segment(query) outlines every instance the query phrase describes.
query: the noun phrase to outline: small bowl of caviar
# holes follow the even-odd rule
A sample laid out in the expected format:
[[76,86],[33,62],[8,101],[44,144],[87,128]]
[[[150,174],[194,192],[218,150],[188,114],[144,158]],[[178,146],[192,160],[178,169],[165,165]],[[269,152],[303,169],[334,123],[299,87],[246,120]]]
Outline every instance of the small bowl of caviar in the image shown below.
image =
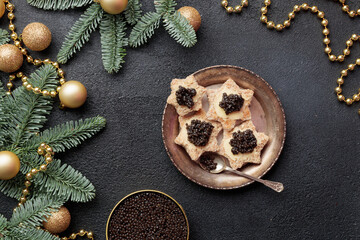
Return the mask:
[[185,212],[179,203],[174,199],[168,195],[162,192],[154,190],[142,190],[130,194],[121,199],[114,208],[111,213],[108,220],[106,230],[106,240],[116,240],[123,239],[136,240],[155,239],[159,240],[163,239],[182,240],[189,240],[189,224]]

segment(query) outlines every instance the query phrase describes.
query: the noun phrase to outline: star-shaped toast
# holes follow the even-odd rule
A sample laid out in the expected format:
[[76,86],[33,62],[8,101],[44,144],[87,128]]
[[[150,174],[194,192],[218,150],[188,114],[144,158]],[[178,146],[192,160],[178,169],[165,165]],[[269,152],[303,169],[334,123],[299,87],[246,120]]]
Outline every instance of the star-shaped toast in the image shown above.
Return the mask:
[[251,119],[250,105],[254,92],[249,89],[241,89],[232,79],[228,79],[219,89],[213,90],[208,90],[208,95],[210,107],[208,112],[207,117],[211,120],[219,121],[222,125],[225,130],[230,130],[234,128],[238,119],[243,121]]
[[167,100],[167,103],[173,105],[176,109],[177,113],[181,116],[184,116],[192,112],[199,111],[202,107],[202,98],[206,93],[206,89],[198,84],[196,80],[192,74],[185,79],[173,79],[171,83],[171,93]]
[[261,164],[261,152],[267,143],[269,139],[269,137],[263,133],[257,132],[255,127],[252,121],[247,121],[236,127],[231,131],[224,131],[224,136],[222,142],[220,146],[220,154],[226,157],[229,161],[230,165],[233,169],[237,169],[241,168],[244,164],[249,163]]
[[217,140],[217,137],[222,129],[221,124],[217,122],[213,121],[207,119],[206,114],[203,110],[201,110],[195,114],[191,116],[179,116],[180,131],[174,142],[179,145],[183,146],[189,155],[192,160],[197,161],[202,154],[206,152],[218,152],[219,148]]

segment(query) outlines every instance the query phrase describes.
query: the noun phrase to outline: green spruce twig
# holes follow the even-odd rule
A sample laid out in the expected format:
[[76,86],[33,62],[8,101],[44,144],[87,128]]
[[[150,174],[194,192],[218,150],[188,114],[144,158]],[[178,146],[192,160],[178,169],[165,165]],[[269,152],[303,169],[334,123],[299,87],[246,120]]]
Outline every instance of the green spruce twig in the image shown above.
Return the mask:
[[142,12],[141,7],[142,6],[139,0],[129,0],[127,8],[124,13],[125,17],[127,23],[131,25],[135,25],[141,17]]
[[93,3],[73,26],[70,31],[67,35],[63,44],[57,56],[59,63],[65,63],[78,51],[79,51],[84,44],[89,41],[90,35],[98,26],[102,18],[103,12],[101,6],[97,3]]
[[159,23],[160,19],[163,19],[163,23],[165,28],[168,32],[172,38],[173,38],[180,44],[185,47],[190,47],[194,46],[197,42],[196,32],[190,24],[188,20],[177,11],[175,11],[176,2],[173,0],[155,0],[154,4],[155,6],[156,12],[150,12],[145,14],[134,27],[130,34],[129,41],[129,45],[132,47],[138,47],[142,45],[147,42],[150,37],[154,34],[154,30],[159,27]]
[[4,29],[0,29],[0,45],[2,45],[9,42],[10,40],[10,36],[8,31]]
[[105,13],[102,20],[100,24],[100,28],[102,51],[102,57],[103,63],[105,70],[111,73],[117,73],[120,69],[125,61],[123,60],[126,55],[126,50],[123,48],[127,46],[128,39],[127,41],[125,30],[126,30],[126,25],[123,19],[120,15],[112,15]]
[[83,7],[84,6],[94,1],[92,0],[27,0],[28,3],[33,6],[39,8],[46,10],[65,10],[71,8]]

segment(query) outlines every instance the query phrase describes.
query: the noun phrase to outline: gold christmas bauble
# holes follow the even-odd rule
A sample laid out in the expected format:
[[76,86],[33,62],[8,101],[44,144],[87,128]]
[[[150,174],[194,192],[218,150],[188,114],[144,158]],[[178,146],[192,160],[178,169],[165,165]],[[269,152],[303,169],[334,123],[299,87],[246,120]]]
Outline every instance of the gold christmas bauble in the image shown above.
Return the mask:
[[41,23],[37,22],[33,22],[33,23],[28,24],[24,29],[22,33],[22,39],[27,48],[34,51],[42,51],[46,49],[50,44],[52,39],[52,35],[48,27],[45,25]]
[[43,222],[43,226],[46,230],[50,232],[50,233],[57,234],[64,232],[69,226],[71,221],[71,216],[69,211],[66,207],[62,206],[59,210],[58,212],[54,212]]
[[14,178],[18,173],[20,169],[20,161],[17,155],[9,151],[1,151],[0,154],[0,180],[8,180]]
[[61,88],[59,92],[59,97],[61,102],[65,107],[70,108],[77,108],[81,106],[85,103],[87,96],[87,91],[84,85],[77,81],[69,81],[67,82],[61,86]]
[[199,12],[194,8],[189,6],[184,6],[177,10],[190,22],[190,23],[193,27],[195,31],[198,31],[201,25],[201,16]]
[[4,15],[5,11],[5,4],[3,0],[0,0],[0,18]]
[[23,63],[23,55],[19,49],[15,46],[10,44],[5,44],[0,46],[0,70],[8,73],[17,71],[22,65]]
[[125,10],[128,4],[128,0],[100,0],[100,4],[104,11],[110,14],[119,14]]

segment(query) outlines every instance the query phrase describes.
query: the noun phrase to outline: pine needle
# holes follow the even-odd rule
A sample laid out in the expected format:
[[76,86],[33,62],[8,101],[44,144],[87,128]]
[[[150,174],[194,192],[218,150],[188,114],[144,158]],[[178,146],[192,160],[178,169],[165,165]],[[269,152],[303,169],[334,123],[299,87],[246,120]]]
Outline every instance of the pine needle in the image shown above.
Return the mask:
[[0,45],[2,45],[8,43],[10,40],[10,36],[8,31],[4,29],[0,29]]
[[141,9],[142,4],[138,1],[140,0],[129,0],[127,8],[124,13],[125,17],[127,23],[131,25],[135,25],[141,17],[142,12]]
[[103,14],[103,11],[99,3],[93,3],[73,26],[67,35],[63,44],[59,52],[57,57],[59,63],[66,63],[76,52],[80,50],[85,43],[89,41],[90,35],[98,26]]
[[165,28],[168,32],[172,38],[173,38],[179,43],[185,47],[192,47],[196,44],[197,40],[196,33],[192,26],[189,23],[186,18],[182,16],[177,10],[174,14],[170,15],[165,15],[164,18],[164,24]]
[[125,61],[123,60],[126,55],[126,51],[124,48],[128,43],[125,32],[126,28],[126,24],[123,19],[120,15],[112,15],[105,13],[100,24],[100,28],[102,51],[102,58],[105,69],[109,73],[117,73],[121,69],[122,65]]
[[28,3],[32,6],[46,10],[63,10],[67,9],[72,8],[82,7],[94,1],[92,0],[27,0]]
[[161,15],[157,13],[153,12],[148,12],[150,13],[145,13],[145,14],[134,27],[130,35],[129,40],[129,45],[132,47],[137,47],[142,45],[147,42],[149,38],[153,36],[154,32],[159,26],[161,18]]
[[175,8],[177,4],[175,1],[176,0],[155,0],[154,3],[157,14],[158,13],[162,15],[167,14],[173,14],[175,12]]

